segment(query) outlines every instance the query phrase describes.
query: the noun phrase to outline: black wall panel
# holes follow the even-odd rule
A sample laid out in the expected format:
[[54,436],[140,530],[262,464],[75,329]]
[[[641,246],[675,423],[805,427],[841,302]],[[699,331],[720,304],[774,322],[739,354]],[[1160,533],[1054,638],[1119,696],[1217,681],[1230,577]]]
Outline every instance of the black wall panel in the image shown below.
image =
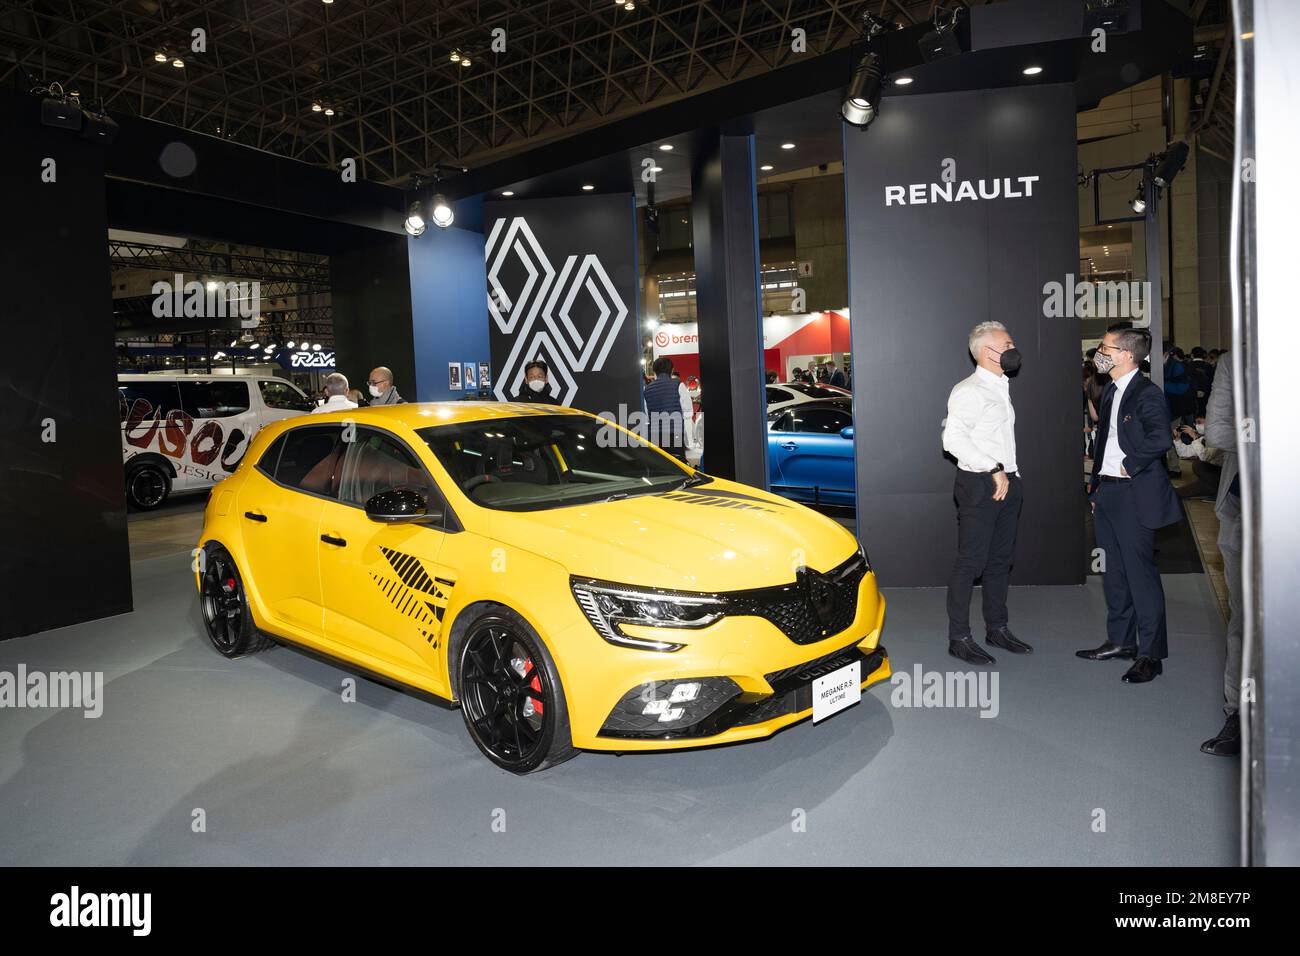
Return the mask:
[[[0,259],[0,279],[5,295],[5,343],[0,349],[0,638],[8,638],[132,610],[132,598],[120,431],[115,395],[116,379],[102,149],[67,131],[36,126],[28,110],[17,115],[0,110],[6,140],[0,152],[0,206],[5,212],[5,244]],[[54,160],[55,182],[41,182],[42,162]]]
[[376,239],[330,257],[332,315],[336,348],[336,368],[348,377],[349,384],[366,392],[367,377],[372,368],[385,365],[394,372],[394,386],[406,401],[416,401],[417,389],[407,237],[404,233]]
[[[944,584],[954,555],[956,528],[952,491],[955,466],[943,453],[940,434],[950,388],[973,370],[966,338],[973,325],[991,319],[1005,323],[1024,355],[1024,367],[1011,383],[1019,461],[1026,491],[1012,581],[1019,584],[1079,584],[1085,571],[1078,319],[1043,317],[1043,286],[1077,270],[1078,242],[1074,95],[1071,85],[1057,85],[891,98],[875,123],[865,131],[845,127],[845,147],[859,531],[885,585],[931,586]],[[955,159],[954,202],[887,203],[886,187],[921,185],[918,195],[929,200],[932,183],[943,183],[943,160]],[[963,180],[992,194],[994,179],[1002,181],[998,198],[956,200]],[[1021,176],[1037,176],[1031,194],[1007,199],[1005,179],[1018,194],[1027,192]]]
[[618,194],[485,203],[486,258],[494,393],[504,401],[521,387],[526,361],[539,357],[549,365],[552,394],[571,407],[619,416],[621,405],[630,413],[640,409],[639,293],[633,196]]

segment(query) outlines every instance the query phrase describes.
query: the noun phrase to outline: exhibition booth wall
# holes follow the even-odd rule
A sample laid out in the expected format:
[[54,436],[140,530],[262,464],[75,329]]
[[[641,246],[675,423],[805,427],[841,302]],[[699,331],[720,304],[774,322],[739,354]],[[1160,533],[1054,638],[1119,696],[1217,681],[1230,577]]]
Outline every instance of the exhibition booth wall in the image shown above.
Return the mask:
[[979,321],[1003,320],[1024,356],[1024,366],[1010,383],[1016,418],[1017,456],[1025,490],[1012,581],[1017,584],[1080,584],[1085,572],[1083,496],[1080,489],[1079,439],[1078,317],[1045,317],[1041,298],[1046,282],[1062,282],[1077,269],[1077,186],[1074,90],[1070,83],[897,97],[865,133],[845,129],[845,156],[852,334],[854,358],[858,522],[884,585],[935,586],[945,584],[955,549],[954,464],[944,453],[940,440],[949,390],[975,368],[967,348],[967,334]]

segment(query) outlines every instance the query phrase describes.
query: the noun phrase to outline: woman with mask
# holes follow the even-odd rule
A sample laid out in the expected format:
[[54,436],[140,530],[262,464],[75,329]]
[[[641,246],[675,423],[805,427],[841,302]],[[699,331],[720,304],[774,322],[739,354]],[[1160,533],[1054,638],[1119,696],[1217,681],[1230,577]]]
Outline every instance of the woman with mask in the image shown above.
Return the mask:
[[561,404],[557,397],[551,393],[548,375],[548,366],[540,359],[531,360],[525,367],[524,380],[522,387],[512,396],[512,401],[523,403],[557,405]]

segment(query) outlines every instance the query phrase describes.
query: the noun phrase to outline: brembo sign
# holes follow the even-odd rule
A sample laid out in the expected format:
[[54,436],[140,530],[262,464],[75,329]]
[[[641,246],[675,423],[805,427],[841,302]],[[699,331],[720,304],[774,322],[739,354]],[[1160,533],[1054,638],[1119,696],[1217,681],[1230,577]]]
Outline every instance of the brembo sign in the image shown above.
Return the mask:
[[1032,198],[1034,185],[1041,178],[1036,175],[973,180],[956,180],[955,167],[949,168],[950,160],[944,160],[941,181],[936,182],[889,185],[884,186],[885,207],[988,200]]

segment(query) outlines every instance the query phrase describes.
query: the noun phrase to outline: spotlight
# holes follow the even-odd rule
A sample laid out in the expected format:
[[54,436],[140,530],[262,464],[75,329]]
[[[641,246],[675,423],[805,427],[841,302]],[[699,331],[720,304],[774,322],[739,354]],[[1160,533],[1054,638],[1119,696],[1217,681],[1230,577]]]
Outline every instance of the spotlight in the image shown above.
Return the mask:
[[311,347],[313,351],[321,351],[322,347],[321,343],[313,343],[312,347]]
[[63,92],[61,85],[54,83],[48,89],[41,105],[41,120],[44,125],[75,131],[80,130],[83,122],[83,112],[78,101],[75,97]]
[[460,63],[461,66],[467,68],[471,66],[472,62],[470,56],[467,54],[463,54]]
[[154,55],[154,61],[160,63],[167,63],[169,58],[168,55],[165,51],[159,50]]
[[630,12],[635,9],[635,4],[634,0],[627,0],[623,4],[623,9]]
[[286,349],[295,349],[295,343],[292,339],[286,343]]
[[659,147],[660,150],[666,152],[671,152],[675,147],[671,144],[661,144]]
[[504,197],[512,197],[516,194],[511,190],[505,190],[500,194]]
[[404,229],[409,235],[417,237],[423,234],[427,226],[423,216],[423,209],[420,200],[415,200],[410,205],[407,216],[404,222]]
[[902,86],[909,85],[914,82],[914,78],[905,76],[897,78],[893,81],[895,85]]
[[318,102],[313,102],[310,109],[314,112],[320,112],[323,110],[323,106]]
[[595,187],[590,184],[585,184],[581,187],[583,191],[593,191]]
[[1134,213],[1141,215],[1145,213],[1147,207],[1147,203],[1144,184],[1139,184],[1135,196],[1131,199],[1129,204]]
[[1189,149],[1187,142],[1177,142],[1167,147],[1165,152],[1157,159],[1153,174],[1153,180],[1158,187],[1167,188],[1182,169],[1188,157]]
[[962,8],[958,7],[954,9],[946,23],[941,22],[941,10],[936,10],[934,17],[934,29],[923,36],[918,42],[918,48],[923,58],[928,62],[952,56],[959,55],[963,52],[961,43],[956,30],[958,17]]
[[850,81],[842,107],[842,115],[847,122],[860,128],[866,128],[876,118],[881,96],[881,58],[875,53],[865,53],[861,59]]
[[1032,65],[1022,70],[1022,75],[1031,76],[1037,75],[1043,72],[1043,67],[1035,65]]
[[442,194],[436,194],[433,200],[432,217],[434,224],[443,229],[450,227],[454,221],[454,211]]
[[453,50],[450,55],[450,61],[453,63],[459,63],[462,58],[459,50]]
[[792,150],[796,148],[796,144],[791,142],[781,144],[781,150]]
[[1084,34],[1091,35],[1094,29],[1101,28],[1107,33],[1120,33],[1127,32],[1129,27],[1129,0],[1084,0]]
[[82,138],[106,144],[112,143],[118,132],[118,124],[105,113],[101,104],[96,111],[87,110],[83,112]]
[[771,171],[775,168],[769,164],[764,165],[760,166],[760,170],[766,172]]
[[180,69],[185,67],[185,63],[181,57],[178,56],[172,59],[171,64],[174,67]]
[[326,106],[323,111],[325,116],[335,116],[335,111],[331,106]]

